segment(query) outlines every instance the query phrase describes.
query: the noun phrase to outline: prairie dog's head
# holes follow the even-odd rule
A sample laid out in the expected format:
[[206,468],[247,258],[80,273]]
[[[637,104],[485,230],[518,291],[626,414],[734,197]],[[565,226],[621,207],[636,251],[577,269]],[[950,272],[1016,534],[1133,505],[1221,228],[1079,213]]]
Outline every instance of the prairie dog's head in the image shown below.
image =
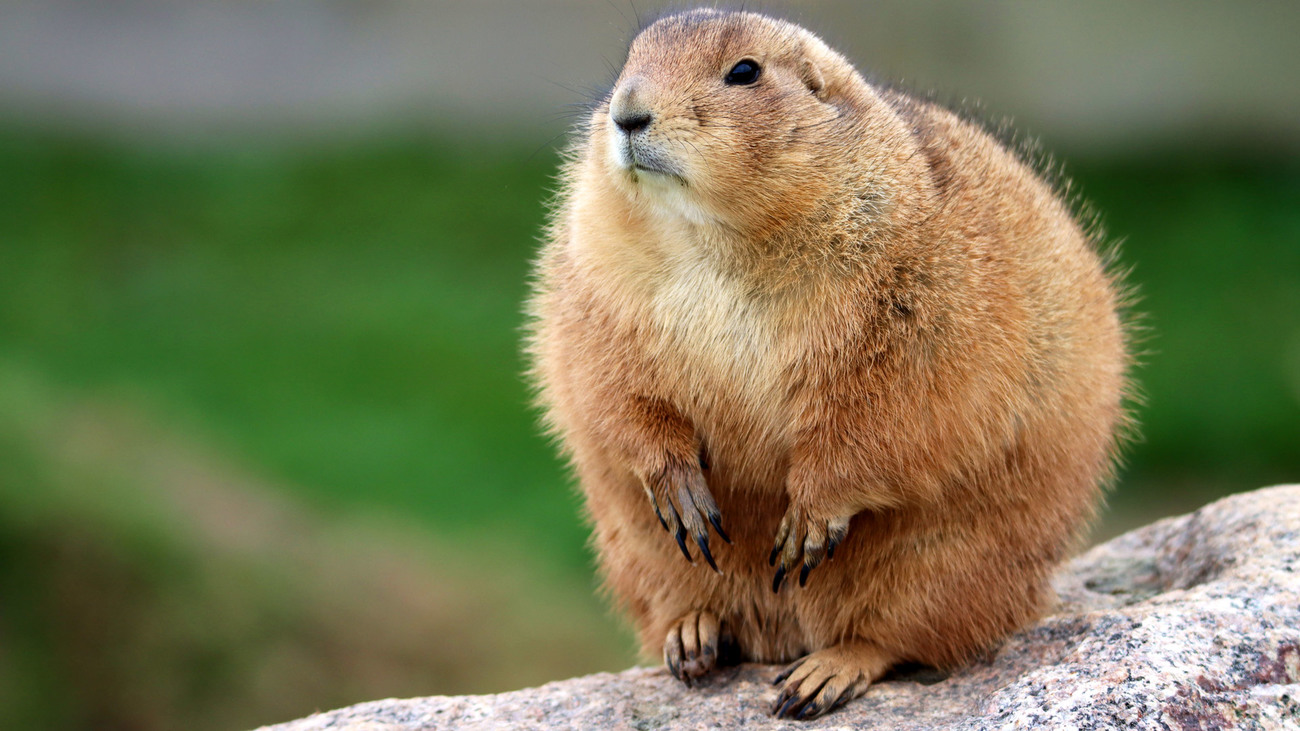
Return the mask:
[[640,204],[699,223],[717,222],[740,230],[778,226],[797,210],[820,197],[832,182],[827,176],[826,156],[845,155],[846,111],[866,86],[851,65],[813,34],[795,25],[753,13],[695,10],[661,19],[637,35],[607,103],[596,112],[590,132],[594,161],[613,184]]

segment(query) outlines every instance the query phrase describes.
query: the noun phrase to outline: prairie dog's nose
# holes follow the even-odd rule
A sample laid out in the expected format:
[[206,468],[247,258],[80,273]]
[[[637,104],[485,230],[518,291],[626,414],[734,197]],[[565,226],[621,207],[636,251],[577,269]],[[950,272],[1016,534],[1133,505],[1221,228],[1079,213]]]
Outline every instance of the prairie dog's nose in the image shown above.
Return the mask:
[[610,104],[610,116],[614,123],[625,133],[630,134],[648,127],[653,122],[654,116],[643,102],[645,85],[642,77],[636,76],[625,81],[615,92]]
[[647,112],[637,112],[623,116],[614,113],[613,118],[616,125],[625,132],[629,134],[645,128],[649,126],[653,119],[652,115]]

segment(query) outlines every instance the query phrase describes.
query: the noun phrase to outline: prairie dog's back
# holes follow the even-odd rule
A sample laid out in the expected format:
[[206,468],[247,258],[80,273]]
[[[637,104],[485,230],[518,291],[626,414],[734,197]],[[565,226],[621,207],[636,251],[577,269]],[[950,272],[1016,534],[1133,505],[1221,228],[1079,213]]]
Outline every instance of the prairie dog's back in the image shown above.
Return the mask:
[[957,234],[986,249],[985,256],[1000,260],[984,296],[1022,299],[1013,321],[1024,329],[1026,372],[1048,396],[1047,405],[1057,408],[1072,407],[1072,391],[1087,390],[1122,393],[1126,388],[1127,342],[1119,314],[1124,296],[1091,234],[1076,219],[1071,207],[1033,167],[978,126],[939,106],[892,92],[885,96],[893,108],[912,126],[930,171],[937,197],[934,236]]

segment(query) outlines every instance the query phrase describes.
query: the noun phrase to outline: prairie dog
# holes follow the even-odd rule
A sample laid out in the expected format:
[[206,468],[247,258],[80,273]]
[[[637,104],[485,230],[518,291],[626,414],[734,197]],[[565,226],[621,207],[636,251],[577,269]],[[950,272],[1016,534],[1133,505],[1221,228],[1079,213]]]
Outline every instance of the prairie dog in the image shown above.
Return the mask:
[[726,651],[741,660],[788,663],[772,712],[783,717],[812,718],[864,693],[890,666],[903,661],[954,667],[1038,616],[1051,599],[1047,579],[1091,517],[1114,462],[1130,362],[1119,286],[1065,202],[1034,171],[977,126],[930,102],[871,84],[817,36],[795,25],[748,12],[694,10],[662,18],[636,36],[615,86],[582,127],[565,164],[530,303],[529,354],[548,428],[558,437],[581,483],[605,586],[636,624],[642,646],[688,686],[712,670]]

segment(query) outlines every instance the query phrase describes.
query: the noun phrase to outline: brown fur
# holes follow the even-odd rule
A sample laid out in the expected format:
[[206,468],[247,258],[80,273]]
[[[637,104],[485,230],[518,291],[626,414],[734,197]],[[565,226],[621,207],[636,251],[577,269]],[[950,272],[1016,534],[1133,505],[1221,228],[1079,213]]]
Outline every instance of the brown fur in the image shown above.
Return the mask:
[[[612,95],[596,110],[562,172],[558,203],[537,269],[529,349],[549,428],[559,437],[583,487],[606,587],[634,619],[646,653],[664,651],[674,673],[688,682],[712,668],[719,644],[731,639],[742,658],[770,663],[812,658],[788,676],[776,712],[814,716],[858,694],[900,660],[953,667],[1038,616],[1050,600],[1047,578],[1089,521],[1113,462],[1129,359],[1115,283],[1066,204],[1032,170],[978,127],[931,103],[870,85],[840,56],[802,28],[754,14],[694,11],[662,19],[637,36]],[[713,499],[733,543],[708,542],[722,573],[686,563],[646,495],[668,516],[678,512],[687,538],[708,540]],[[611,120],[611,105],[653,113],[640,148],[670,175],[625,169],[616,156],[624,135]],[[774,594],[768,559],[779,529],[788,535],[776,554],[792,574],[808,564],[807,587],[790,580]],[[725,86],[723,76],[741,58],[759,61],[762,75],[753,86]],[[830,543],[847,524],[847,538],[824,563]]]

